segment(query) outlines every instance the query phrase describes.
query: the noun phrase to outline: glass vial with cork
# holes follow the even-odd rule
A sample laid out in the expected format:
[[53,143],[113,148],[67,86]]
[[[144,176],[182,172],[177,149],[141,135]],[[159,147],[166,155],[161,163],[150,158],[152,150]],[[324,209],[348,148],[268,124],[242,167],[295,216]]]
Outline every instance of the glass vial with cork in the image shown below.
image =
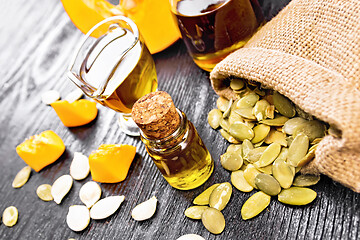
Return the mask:
[[195,188],[201,185],[209,178],[213,171],[214,165],[213,161],[209,152],[198,134],[196,129],[183,112],[176,108],[169,94],[163,91],[158,91],[146,95],[138,100],[134,105],[132,111],[132,118],[141,130],[141,139],[145,145],[147,151],[152,158],[155,164],[169,184],[173,187],[182,190],[186,190]]

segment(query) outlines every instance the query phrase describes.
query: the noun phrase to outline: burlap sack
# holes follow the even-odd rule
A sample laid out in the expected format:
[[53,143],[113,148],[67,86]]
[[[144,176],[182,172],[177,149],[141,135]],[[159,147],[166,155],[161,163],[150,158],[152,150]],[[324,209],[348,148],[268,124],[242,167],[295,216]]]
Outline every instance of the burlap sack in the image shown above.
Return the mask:
[[360,31],[360,0],[294,0],[268,23],[243,47],[230,55],[216,66],[210,75],[212,85],[217,94],[229,98],[236,97],[229,88],[227,78],[233,76],[252,80],[260,82],[266,86],[278,91],[290,99],[302,109],[316,117],[328,123],[335,129],[339,130],[338,136],[328,135],[322,140],[317,149],[315,158],[308,167],[326,175],[359,193],[360,191]]

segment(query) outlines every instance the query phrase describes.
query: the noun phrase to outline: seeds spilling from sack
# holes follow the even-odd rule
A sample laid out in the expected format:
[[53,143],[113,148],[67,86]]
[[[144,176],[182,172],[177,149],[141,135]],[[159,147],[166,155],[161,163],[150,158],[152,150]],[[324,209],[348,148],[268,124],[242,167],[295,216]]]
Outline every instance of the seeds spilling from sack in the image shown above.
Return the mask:
[[303,205],[311,203],[316,197],[316,192],[305,187],[313,185],[320,181],[320,176],[304,175],[295,176],[301,169],[315,157],[315,149],[328,130],[325,124],[299,109],[288,99],[276,91],[261,88],[259,84],[238,79],[232,79],[229,84],[230,88],[237,94],[238,99],[234,101],[221,97],[216,101],[217,109],[211,110],[208,116],[209,125],[215,129],[219,128],[222,136],[231,143],[226,152],[220,158],[221,165],[227,170],[231,172],[231,182],[239,191],[249,192],[255,189],[261,190],[249,198],[242,207],[242,216],[244,220],[254,217],[264,210],[270,203],[271,196],[278,196],[278,200],[283,203],[293,205]]

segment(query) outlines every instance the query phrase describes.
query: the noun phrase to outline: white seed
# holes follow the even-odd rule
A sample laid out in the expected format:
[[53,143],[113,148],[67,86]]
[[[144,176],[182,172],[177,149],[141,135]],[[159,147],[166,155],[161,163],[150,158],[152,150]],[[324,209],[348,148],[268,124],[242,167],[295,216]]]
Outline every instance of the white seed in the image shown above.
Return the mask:
[[51,190],[51,195],[53,196],[54,200],[57,204],[60,204],[62,200],[65,196],[70,190],[72,186],[73,182],[73,180],[71,176],[69,175],[64,175],[60,177],[53,183]]
[[30,176],[31,172],[31,168],[30,166],[26,166],[20,170],[15,177],[13,181],[12,186],[14,188],[19,188],[23,186],[28,180]]
[[66,95],[67,96],[63,99],[69,102],[70,103],[71,103],[79,99],[83,96],[83,93],[81,89],[75,89],[75,90]]
[[74,157],[70,166],[70,175],[76,180],[80,180],[85,179],[88,175],[90,171],[90,169],[88,157],[79,152],[75,152],[74,155]]
[[10,206],[5,209],[2,216],[2,220],[5,226],[10,227],[14,226],[17,222],[18,218],[18,211],[16,207],[12,206]]
[[100,199],[101,195],[101,189],[99,185],[95,182],[93,181],[89,181],[82,186],[79,192],[79,196],[81,201],[85,204],[87,208],[90,208]]
[[60,99],[60,95],[58,91],[54,90],[48,90],[50,91],[43,92],[41,96],[41,101],[45,104],[49,105],[54,102]]
[[112,196],[99,200],[101,201],[96,202],[90,210],[90,217],[93,219],[104,219],[114,214],[124,200],[126,196]]
[[88,225],[90,221],[90,216],[88,208],[82,205],[72,205],[74,206],[70,206],[69,209],[66,220],[68,227],[72,230],[77,232],[80,231],[84,230]]
[[141,203],[135,207],[132,211],[132,217],[134,220],[141,221],[151,218],[154,214],[156,210],[157,203],[157,199],[154,195],[153,197],[146,201]]
[[176,239],[178,240],[205,240],[202,236],[195,234],[186,234],[182,236],[178,238]]

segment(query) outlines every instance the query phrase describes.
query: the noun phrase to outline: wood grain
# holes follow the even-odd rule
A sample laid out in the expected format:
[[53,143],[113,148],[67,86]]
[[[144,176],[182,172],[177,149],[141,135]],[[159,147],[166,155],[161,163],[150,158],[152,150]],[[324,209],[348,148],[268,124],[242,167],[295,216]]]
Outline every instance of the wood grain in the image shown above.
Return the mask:
[[[0,70],[0,213],[11,204],[19,209],[19,221],[14,227],[10,228],[0,224],[0,239],[175,239],[184,234],[196,233],[208,239],[360,239],[360,195],[355,193],[324,176],[318,185],[312,188],[319,194],[314,203],[303,207],[293,207],[284,205],[273,199],[267,210],[254,219],[246,221],[241,220],[240,211],[242,204],[252,193],[242,193],[235,190],[229,204],[223,211],[226,221],[225,231],[221,235],[215,236],[206,231],[200,222],[186,218],[183,213],[196,195],[214,183],[230,181],[230,174],[220,166],[219,157],[225,150],[228,144],[220,135],[218,131],[212,130],[207,123],[207,113],[214,107],[217,97],[209,84],[208,73],[197,68],[188,55],[184,45],[180,40],[164,51],[154,55],[159,81],[159,89],[167,91],[173,98],[176,106],[184,111],[194,124],[215,160],[215,170],[211,177],[203,186],[191,191],[181,191],[174,189],[167,184],[147,154],[139,138],[126,136],[117,128],[115,111],[99,106],[99,114],[96,121],[86,126],[75,128],[67,128],[62,125],[52,108],[41,103],[40,96],[43,91],[56,88],[63,96],[76,88],[66,77],[66,69],[77,42],[81,39],[82,35],[73,25],[64,11],[59,0],[23,0],[9,1],[1,0],[0,14],[1,46]],[[87,155],[102,143],[122,143],[131,144],[137,147],[137,154],[126,180],[118,184],[101,184],[104,197],[112,195],[126,195],[125,202],[115,214],[107,219],[99,221],[92,220],[88,228],[79,233],[72,232],[66,225],[65,220],[69,206],[81,203],[78,194],[80,187],[92,178],[74,182],[74,187],[59,206],[54,202],[42,202],[36,195],[35,191],[40,184],[47,183],[52,184],[57,177],[69,173],[69,168],[74,152],[79,151]],[[13,189],[10,184],[16,174],[25,164],[15,152],[15,147],[27,137],[49,129],[54,131],[64,140],[67,150],[58,161],[38,173],[33,172],[29,182],[20,189]],[[130,212],[139,203],[153,196],[157,196],[159,203],[155,216],[148,221],[136,222],[131,219]],[[284,1],[260,1],[267,12],[267,16],[271,16],[284,5]]]

